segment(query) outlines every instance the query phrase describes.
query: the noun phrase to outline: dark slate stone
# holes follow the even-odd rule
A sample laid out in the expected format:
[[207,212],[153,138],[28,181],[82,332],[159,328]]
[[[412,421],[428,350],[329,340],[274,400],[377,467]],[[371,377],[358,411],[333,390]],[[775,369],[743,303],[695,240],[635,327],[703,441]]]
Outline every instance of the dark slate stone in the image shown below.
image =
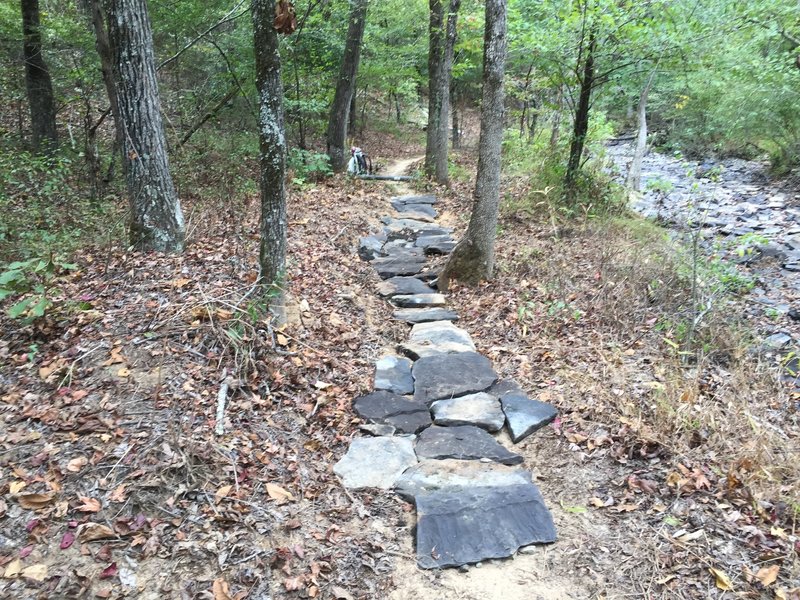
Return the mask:
[[366,237],[360,238],[358,251],[359,257],[366,261],[371,261],[379,256],[383,256],[384,254],[382,250],[383,246],[383,241],[374,236],[368,236]]
[[531,434],[550,423],[556,418],[558,412],[555,407],[547,403],[536,400],[530,399],[524,394],[511,392],[500,397],[502,409],[505,414],[508,431],[514,443],[518,443]]
[[380,283],[377,288],[380,295],[386,297],[398,295],[421,294],[432,293],[432,288],[416,277],[393,277]]
[[458,243],[449,236],[421,236],[415,241],[415,245],[422,247],[426,255],[435,255],[448,254],[454,249],[457,244]]
[[386,489],[392,488],[396,480],[407,468],[417,463],[412,444],[409,439],[402,437],[357,438],[353,440],[346,454],[334,465],[333,470],[341,479],[344,486],[351,489],[359,489],[372,487]]
[[373,389],[380,390],[384,390],[400,394],[409,394],[413,393],[414,383],[411,373],[411,369],[412,363],[408,358],[392,355],[388,355],[383,357],[376,362],[376,370]]
[[412,256],[401,255],[377,258],[371,262],[380,277],[386,279],[392,277],[414,275],[418,274],[425,267],[425,258]]
[[415,434],[431,424],[430,413],[425,405],[385,390],[380,390],[354,399],[354,409],[361,418],[371,423],[386,424],[393,426],[398,433]]
[[490,387],[496,381],[497,376],[487,358],[475,352],[463,352],[450,354],[438,354],[421,358],[415,362],[412,371],[415,382],[415,389],[414,396],[417,401],[428,405],[436,400],[450,398],[483,391]]
[[400,295],[394,296],[391,300],[392,303],[401,308],[410,308],[415,307],[419,308],[426,307],[444,306],[446,302],[444,295],[435,293],[429,292],[430,293],[406,295]]
[[521,546],[537,543],[553,543],[557,537],[551,514],[546,507],[538,488],[531,484],[497,487],[482,487],[452,491],[447,489],[417,496],[416,503],[418,517],[416,550],[418,566],[428,569],[459,566],[493,558],[511,557]]
[[778,350],[790,343],[793,339],[787,334],[782,332],[778,332],[771,335],[767,337],[764,341],[764,346],[769,349]]
[[436,197],[432,195],[405,195],[401,196],[397,196],[389,199],[393,206],[395,203],[402,204],[435,204],[437,201]]
[[459,319],[458,314],[451,310],[442,308],[408,308],[398,310],[393,313],[394,319],[411,323],[419,323],[445,320],[454,321]]
[[418,458],[439,459],[453,458],[463,460],[478,460],[484,458],[508,465],[520,464],[523,460],[523,456],[511,452],[504,447],[490,434],[478,427],[470,425],[443,427],[434,425],[421,433],[418,438],[415,448]]
[[386,424],[366,423],[359,425],[359,429],[368,433],[373,436],[391,436],[395,433],[395,429],[393,426]]

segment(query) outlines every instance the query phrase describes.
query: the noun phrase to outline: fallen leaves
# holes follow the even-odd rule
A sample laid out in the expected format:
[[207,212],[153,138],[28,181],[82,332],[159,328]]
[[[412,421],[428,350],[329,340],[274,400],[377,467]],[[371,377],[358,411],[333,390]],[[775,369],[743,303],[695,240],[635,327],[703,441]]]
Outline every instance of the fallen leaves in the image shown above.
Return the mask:
[[274,500],[279,503],[282,503],[294,500],[294,496],[289,492],[276,484],[272,483],[267,483],[266,488],[268,495]]
[[755,577],[763,586],[768,587],[776,581],[780,571],[780,565],[775,564],[771,566],[766,566],[759,569],[755,576]]
[[89,522],[78,527],[78,538],[81,542],[85,542],[118,537],[114,530],[104,524]]
[[716,587],[722,590],[729,591],[733,590],[733,585],[728,575],[723,571],[719,569],[713,567],[709,567],[709,572],[714,576],[715,582]]
[[24,494],[17,497],[19,504],[24,508],[37,511],[43,510],[49,507],[49,506],[53,501],[55,497],[55,493],[36,493],[32,494]]
[[5,566],[3,577],[9,579],[20,577],[34,581],[41,582],[48,578],[48,569],[47,565],[40,563],[28,566],[24,568],[20,559],[15,559]]

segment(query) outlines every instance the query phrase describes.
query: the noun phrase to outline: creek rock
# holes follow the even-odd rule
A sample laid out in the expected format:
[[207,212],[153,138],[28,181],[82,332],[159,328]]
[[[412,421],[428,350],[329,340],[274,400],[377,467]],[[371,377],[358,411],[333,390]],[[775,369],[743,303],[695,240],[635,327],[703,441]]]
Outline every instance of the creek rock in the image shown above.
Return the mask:
[[513,555],[520,547],[536,543],[550,543],[556,541],[556,533],[552,518],[536,485],[528,484],[497,487],[480,487],[453,491],[446,489],[416,496],[416,505],[418,518],[416,552],[418,566],[428,569],[460,566],[492,558],[501,558]]
[[377,390],[384,390],[400,394],[409,394],[413,393],[414,383],[411,373],[412,362],[407,358],[394,355],[388,355],[383,357],[376,362],[376,369],[373,388]]
[[400,295],[428,294],[432,292],[432,288],[416,277],[402,277],[398,276],[382,281],[377,287],[377,291],[381,296],[388,297]]
[[457,313],[451,310],[442,308],[407,308],[394,311],[393,316],[394,319],[411,323],[419,323],[435,321],[448,320],[453,321],[459,318]]
[[445,489],[455,492],[460,489],[469,489],[477,487],[498,487],[516,485],[523,485],[531,483],[531,474],[526,470],[493,462],[474,461],[451,459],[430,460],[424,459],[404,472],[397,480],[394,487],[395,491],[404,498],[411,501],[418,495]]
[[462,460],[473,460],[488,459],[502,464],[511,465],[520,464],[523,460],[523,456],[511,452],[495,440],[493,436],[479,427],[468,425],[445,427],[434,425],[425,430],[419,435],[416,445],[417,456],[421,459],[443,459],[452,458]]
[[390,425],[395,428],[396,432],[406,434],[414,434],[431,425],[431,417],[427,406],[397,394],[383,390],[380,390],[354,399],[354,409],[361,418],[371,423],[384,424]]
[[497,380],[497,376],[488,359],[477,352],[462,352],[464,353],[436,354],[421,358],[415,362],[412,368],[412,374],[415,381],[414,397],[416,401],[429,405],[436,400],[446,399],[486,390]]
[[489,393],[499,398],[505,417],[508,430],[513,442],[518,443],[530,435],[553,421],[558,414],[557,409],[548,403],[530,399],[513,380],[502,380],[490,389]]
[[416,457],[411,440],[403,437],[381,437],[368,438],[355,438],[347,452],[333,467],[334,472],[340,477],[344,486],[349,489],[372,488],[388,489],[392,487],[399,476],[409,467],[417,463]]
[[459,425],[474,425],[490,432],[495,432],[501,429],[506,419],[505,415],[497,398],[484,392],[454,398],[436,401],[431,404],[431,411],[433,415],[433,420],[436,425],[448,426]]
[[391,300],[392,303],[401,308],[424,307],[431,307],[444,306],[446,302],[445,296],[437,293],[423,293],[425,294],[402,295],[396,295]]

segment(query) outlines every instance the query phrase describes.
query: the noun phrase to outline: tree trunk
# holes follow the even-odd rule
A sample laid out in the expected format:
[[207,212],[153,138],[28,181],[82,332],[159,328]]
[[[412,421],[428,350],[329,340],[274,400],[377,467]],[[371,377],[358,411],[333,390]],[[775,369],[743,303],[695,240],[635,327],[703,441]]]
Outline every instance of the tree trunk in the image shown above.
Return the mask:
[[460,129],[459,116],[457,106],[453,103],[452,110],[452,146],[454,150],[460,148]]
[[348,134],[351,138],[356,135],[357,123],[357,90],[354,90],[351,99],[349,111],[348,128]]
[[184,220],[169,168],[156,75],[151,29],[145,0],[106,0],[107,29],[112,58],[112,74],[117,92],[120,115],[119,125],[122,130],[122,158],[131,209],[130,240],[134,247],[141,250],[168,251],[182,251],[184,241]]
[[563,85],[560,85],[558,89],[556,103],[556,109],[553,115],[551,130],[551,134],[549,144],[551,156],[556,156],[560,134],[561,115],[563,110],[564,99],[563,92]]
[[91,0],[89,7],[91,22],[95,35],[95,45],[101,64],[101,72],[115,125],[115,137],[118,147],[123,147],[123,127],[121,123],[117,90],[115,84],[113,74],[113,59],[105,24],[105,17],[101,4],[101,0]]
[[439,289],[446,290],[451,279],[455,278],[467,284],[473,284],[492,277],[494,264],[494,250],[499,208],[501,155],[504,119],[504,93],[503,84],[507,46],[506,29],[507,0],[487,0],[485,6],[485,23],[481,122],[478,165],[473,200],[473,208],[467,232],[454,250],[439,277]]
[[641,186],[642,163],[646,151],[647,143],[647,133],[646,108],[648,96],[656,74],[656,68],[651,73],[641,93],[638,104],[637,113],[638,133],[634,153],[626,181],[626,185],[629,189],[640,192]]
[[443,0],[429,0],[430,15],[429,32],[429,103],[426,144],[425,173],[443,186],[448,184],[448,134],[450,101],[449,94],[456,32],[457,14],[461,0],[450,0],[448,15],[445,24]]
[[594,82],[594,55],[596,47],[596,41],[594,32],[590,32],[586,55],[584,60],[582,77],[580,79],[580,89],[579,100],[575,110],[573,134],[571,140],[570,151],[565,180],[565,188],[568,195],[574,199],[574,195],[578,177],[582,164],[582,157],[588,130],[591,102],[591,94]]
[[[252,8],[257,89],[259,100],[260,182],[261,198],[260,241],[260,281],[266,285],[280,285],[285,277],[287,224],[285,182],[286,158],[287,149],[284,130],[283,95],[278,35],[273,26],[275,11],[275,0],[253,0]],[[342,124],[347,125],[346,117]]]
[[334,98],[331,108],[326,138],[327,152],[331,161],[331,167],[334,172],[341,172],[345,170],[348,160],[348,153],[345,147],[351,100],[355,91],[356,77],[358,69],[367,8],[367,0],[351,0],[351,10],[344,54],[335,90]]
[[35,151],[42,151],[49,154],[56,150],[58,144],[56,122],[56,113],[53,89],[49,72],[42,55],[39,0],[21,0],[23,43],[23,51],[26,85],[31,121],[33,147]]

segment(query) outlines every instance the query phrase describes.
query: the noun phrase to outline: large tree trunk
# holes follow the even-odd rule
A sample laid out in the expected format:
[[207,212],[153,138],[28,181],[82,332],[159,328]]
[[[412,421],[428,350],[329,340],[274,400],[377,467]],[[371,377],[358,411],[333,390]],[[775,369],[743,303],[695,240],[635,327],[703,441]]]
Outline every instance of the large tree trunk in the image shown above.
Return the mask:
[[626,182],[628,188],[635,191],[640,191],[641,186],[642,163],[646,151],[647,143],[647,133],[646,108],[648,96],[656,74],[655,68],[651,73],[641,93],[638,104],[637,111],[637,118],[638,130],[636,143],[632,160]]
[[467,232],[452,253],[439,278],[439,289],[447,289],[450,279],[455,278],[466,284],[473,284],[492,277],[494,264],[494,248],[499,208],[501,155],[504,120],[504,93],[503,84],[507,46],[506,29],[507,0],[487,0],[485,6],[485,23],[481,122],[479,145],[479,157],[473,201],[473,208]]
[[591,101],[591,95],[594,83],[594,55],[596,47],[596,40],[594,32],[590,32],[588,45],[583,64],[583,72],[580,78],[580,91],[578,103],[575,109],[573,133],[571,141],[569,157],[565,179],[565,187],[568,197],[574,198],[577,180],[582,164],[582,156],[588,131]]
[[166,140],[164,135],[150,24],[145,0],[106,0],[107,27],[112,59],[112,74],[117,92],[122,134],[122,157],[131,210],[130,243],[139,250],[182,251],[184,241],[184,220],[169,169]]
[[443,0],[429,0],[430,13],[429,34],[429,103],[426,144],[425,173],[441,185],[448,185],[448,139],[450,98],[449,96],[453,57],[456,35],[457,13],[461,0],[450,0],[447,18],[445,23]]
[[[285,183],[286,157],[287,149],[284,130],[283,93],[281,78],[281,65],[278,34],[273,27],[275,12],[275,0],[253,0],[252,6],[256,75],[256,82],[259,99],[260,183],[261,195],[260,242],[260,280],[263,284],[280,286],[285,276],[287,224]],[[342,124],[347,125],[346,117]]]
[[332,170],[337,173],[345,170],[349,158],[345,147],[351,100],[355,92],[356,77],[358,69],[367,8],[367,0],[351,0],[351,10],[344,54],[340,69],[330,113],[326,139],[327,145],[327,152],[330,158]]
[[39,0],[21,0],[23,47],[26,85],[31,121],[33,149],[51,154],[57,147],[56,109],[52,84],[48,69],[42,55]]

